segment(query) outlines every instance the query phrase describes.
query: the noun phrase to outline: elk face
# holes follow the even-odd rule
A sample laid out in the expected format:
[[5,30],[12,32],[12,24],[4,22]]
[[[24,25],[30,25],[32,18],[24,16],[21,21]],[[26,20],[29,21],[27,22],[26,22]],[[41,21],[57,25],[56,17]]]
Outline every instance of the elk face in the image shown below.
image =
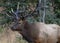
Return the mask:
[[11,30],[16,31],[20,31],[21,30],[20,27],[21,29],[21,24],[16,23],[16,25],[15,23],[12,27],[11,25]]
[[11,29],[12,31],[16,31],[20,33],[23,37],[23,38],[29,42],[33,42],[33,38],[29,37],[29,36],[27,32],[28,30],[23,26],[28,26],[24,23],[26,22],[20,22],[22,23],[17,23],[12,26]]
[[15,16],[15,20],[11,27],[11,30],[16,31],[22,31],[22,22],[16,13],[17,16]]

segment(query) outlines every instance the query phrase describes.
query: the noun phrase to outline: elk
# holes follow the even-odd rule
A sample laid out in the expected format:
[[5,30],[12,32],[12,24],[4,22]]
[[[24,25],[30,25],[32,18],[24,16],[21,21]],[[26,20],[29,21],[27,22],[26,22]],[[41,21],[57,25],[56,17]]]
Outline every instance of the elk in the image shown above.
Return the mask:
[[[56,24],[52,25],[54,24],[45,24],[40,22],[34,23],[29,24],[27,21],[22,21],[21,24],[17,24],[13,25],[11,29],[14,31],[18,31],[21,35],[22,33],[22,35],[28,42],[35,43],[57,43],[59,37],[60,37],[59,33],[60,33],[59,29],[57,28],[60,28],[54,25]],[[58,35],[59,35],[59,36],[58,37]]]
[[11,30],[14,31],[18,31],[23,37],[25,39],[30,43],[58,43],[56,42],[60,43],[58,41],[58,39],[60,36],[59,32],[60,34],[59,28],[60,30],[60,26],[53,24],[46,24],[41,22],[31,23],[28,22],[25,17],[19,17],[18,14],[19,13],[18,10],[18,8],[16,12],[15,13],[12,9],[12,13],[13,12],[15,16],[14,16],[16,20],[13,26],[11,26]]

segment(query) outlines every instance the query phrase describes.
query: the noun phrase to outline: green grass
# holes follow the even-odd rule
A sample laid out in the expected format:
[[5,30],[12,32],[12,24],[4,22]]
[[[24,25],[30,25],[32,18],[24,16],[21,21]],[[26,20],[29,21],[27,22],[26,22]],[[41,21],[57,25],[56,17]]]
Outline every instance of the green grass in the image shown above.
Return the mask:
[[2,33],[4,29],[1,25],[0,28],[0,33]]

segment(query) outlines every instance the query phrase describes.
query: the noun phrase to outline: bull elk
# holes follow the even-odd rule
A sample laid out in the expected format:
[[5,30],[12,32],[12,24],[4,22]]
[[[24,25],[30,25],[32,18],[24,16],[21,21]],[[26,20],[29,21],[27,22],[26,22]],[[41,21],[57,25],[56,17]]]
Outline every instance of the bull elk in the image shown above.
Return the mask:
[[[57,43],[58,42],[58,38],[59,38],[60,34],[59,34],[60,32],[59,29],[60,29],[60,26],[54,24],[46,24],[41,22],[36,22],[36,23],[30,23],[28,21],[26,21],[26,19],[23,16],[20,20],[20,17],[18,16],[18,8],[16,12],[13,11],[13,10],[12,11],[14,13],[15,16],[14,16],[16,20],[15,23],[13,26],[11,26],[11,29],[12,31],[18,31],[23,36],[24,39],[26,39],[29,43]],[[17,13],[16,12],[17,12]]]
[[55,25],[51,24],[45,24],[40,22],[34,23],[29,23],[26,21],[22,21],[21,24],[15,24],[10,28],[14,31],[18,31],[21,35],[22,33],[23,38],[25,38],[28,42],[33,43],[57,43],[58,39],[60,36],[60,34],[58,38],[59,29],[58,31],[58,29],[59,27],[54,24]]

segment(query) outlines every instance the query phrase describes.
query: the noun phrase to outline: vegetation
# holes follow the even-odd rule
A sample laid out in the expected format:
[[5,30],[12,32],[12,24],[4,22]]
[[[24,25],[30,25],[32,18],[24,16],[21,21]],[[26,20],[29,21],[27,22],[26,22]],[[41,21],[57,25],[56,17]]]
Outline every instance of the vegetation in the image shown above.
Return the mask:
[[[40,7],[41,9],[38,8],[39,6],[37,6],[38,2],[37,0],[0,0],[0,7],[5,7],[6,9],[5,9],[0,13],[0,25],[11,24],[12,22],[14,22],[14,18],[11,18],[13,16],[13,13],[11,13],[11,10],[14,9],[14,11],[16,11],[16,9],[19,2],[19,10],[23,12],[19,13],[19,16],[23,15],[22,16],[29,15],[27,18],[28,22],[31,22],[32,23],[32,22],[41,22],[42,20],[41,19],[43,18],[43,15],[44,15],[43,11],[44,12],[44,8],[42,6],[44,6],[43,3],[45,3],[43,2],[44,0],[42,0],[41,5]],[[53,0],[53,1],[52,0],[46,0],[46,5],[45,6],[47,6],[47,8],[45,8],[45,19],[44,19],[45,20],[45,23],[54,23],[54,24],[57,24],[60,25],[60,0]],[[0,32],[2,32],[4,30],[2,29],[3,27],[0,26]],[[39,10],[35,10],[36,8],[37,7]],[[30,16],[29,14],[31,14]],[[31,8],[33,8],[31,9]],[[34,12],[32,13],[32,12]],[[41,8],[42,7],[42,8]],[[34,10],[35,10],[35,11]],[[40,12],[40,13],[39,13]],[[18,40],[19,40],[19,39]]]

